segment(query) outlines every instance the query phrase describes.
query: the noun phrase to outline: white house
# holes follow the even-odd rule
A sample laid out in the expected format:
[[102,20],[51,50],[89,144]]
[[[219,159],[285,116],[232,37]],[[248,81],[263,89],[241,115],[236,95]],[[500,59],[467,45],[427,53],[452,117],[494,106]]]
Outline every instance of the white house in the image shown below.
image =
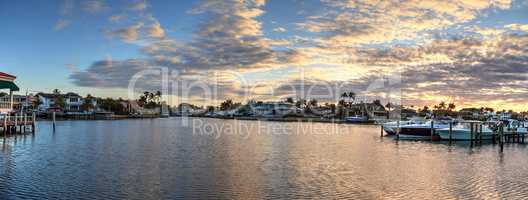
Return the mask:
[[[47,111],[50,109],[58,109],[58,107],[54,104],[56,104],[59,98],[63,98],[65,106],[63,109],[67,112],[81,112],[83,111],[81,107],[85,103],[86,99],[75,93],[70,92],[63,95],[64,94],[58,94],[40,93],[36,94],[36,96],[39,100],[40,104],[39,103],[38,110],[41,111]],[[97,103],[94,98],[94,100],[90,103],[92,103],[94,107],[97,107]]]
[[79,95],[75,93],[70,92],[64,95],[64,96],[66,107],[65,109],[69,111],[76,112],[82,111],[81,110],[81,106],[84,102],[83,98]]
[[279,102],[272,102],[260,103],[250,102],[250,104],[249,104],[253,114],[257,116],[283,116],[292,113],[296,113],[298,109],[292,104],[291,103]]
[[[16,95],[14,93],[13,98],[13,109],[17,110],[21,109],[25,109],[32,106],[32,96]],[[0,94],[0,102],[9,102],[11,98],[9,95],[1,96]]]

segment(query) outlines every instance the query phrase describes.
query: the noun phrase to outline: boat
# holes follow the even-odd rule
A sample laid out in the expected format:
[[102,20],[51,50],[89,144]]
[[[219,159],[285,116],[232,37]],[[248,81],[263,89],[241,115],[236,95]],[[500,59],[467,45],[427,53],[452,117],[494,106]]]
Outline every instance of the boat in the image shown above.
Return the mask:
[[528,128],[525,123],[517,120],[512,119],[508,119],[510,120],[507,120],[507,125],[505,129],[505,133],[508,134],[522,134],[520,135],[528,134]]
[[395,121],[384,123],[382,125],[383,130],[390,136],[392,135],[396,135],[397,128],[406,125],[415,124],[419,123],[423,123],[425,119],[424,118],[416,117],[414,118],[409,119],[411,120],[399,121]]
[[446,128],[450,127],[449,126],[450,121],[442,121],[428,120],[430,121],[416,123],[405,125],[400,126],[400,128],[399,139],[420,140],[428,140],[430,139],[435,140],[439,140],[440,138],[436,132],[436,130]]
[[346,122],[351,123],[370,123],[374,121],[370,120],[369,120],[367,116],[356,115],[354,116],[346,117],[345,120]]
[[[461,123],[451,128],[452,133],[451,134],[451,140],[471,140],[471,129],[470,124],[466,123]],[[482,126],[482,140],[489,140],[493,139],[493,131],[487,126]],[[450,129],[449,127],[437,130],[438,135],[439,135],[442,140],[448,140],[450,139],[449,135]],[[476,137],[476,133],[475,136],[473,137]]]

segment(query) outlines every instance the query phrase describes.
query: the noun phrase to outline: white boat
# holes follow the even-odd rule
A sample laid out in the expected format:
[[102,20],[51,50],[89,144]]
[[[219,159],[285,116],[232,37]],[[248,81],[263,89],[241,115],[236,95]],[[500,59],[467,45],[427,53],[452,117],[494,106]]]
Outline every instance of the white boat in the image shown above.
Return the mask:
[[418,118],[411,118],[410,120],[404,121],[395,121],[387,122],[382,124],[383,129],[387,134],[388,135],[396,135],[397,128],[400,127],[413,124],[420,124],[425,122],[425,120],[426,119],[417,117]]
[[[471,129],[469,124],[459,124],[459,125],[452,127],[452,131],[451,138],[453,140],[471,140]],[[482,126],[482,139],[485,140],[491,140],[493,137],[493,131],[486,126]],[[449,127],[437,130],[437,132],[441,139],[445,140],[449,140],[450,139],[449,134],[450,130]],[[474,138],[477,134],[475,133]]]
[[348,117],[345,118],[345,121],[351,123],[369,123],[374,121],[370,120],[369,120],[367,116],[363,116],[357,115],[356,116],[352,116]]
[[512,133],[521,134],[528,134],[528,129],[525,123],[517,120],[511,119],[510,120],[509,118],[508,123],[505,129],[505,133],[508,134],[514,134]]
[[[431,139],[435,140],[439,139],[437,131],[438,129],[442,129],[450,126],[448,121],[434,121],[430,120],[426,122],[424,122],[411,124],[400,126],[399,140],[400,139],[410,139],[414,140],[427,139]],[[430,124],[433,123],[432,125]],[[432,134],[430,133],[433,132]]]

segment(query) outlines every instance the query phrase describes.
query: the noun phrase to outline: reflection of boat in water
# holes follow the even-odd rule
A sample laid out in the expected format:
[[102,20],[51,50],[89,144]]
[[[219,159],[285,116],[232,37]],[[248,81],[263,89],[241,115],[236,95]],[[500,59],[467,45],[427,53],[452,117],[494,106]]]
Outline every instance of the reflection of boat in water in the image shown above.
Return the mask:
[[[452,132],[451,139],[454,140],[471,140],[471,128],[470,124],[465,123],[461,123],[451,128]],[[493,131],[487,126],[482,126],[482,140],[491,140],[493,137]],[[437,130],[437,132],[441,139],[445,140],[449,140],[449,133],[450,129],[449,127]],[[475,132],[473,137],[477,137],[477,132],[476,134]]]
[[366,116],[363,116],[357,115],[356,116],[352,116],[348,117],[345,118],[345,121],[349,123],[371,123],[375,121],[372,120],[368,120],[370,119]]

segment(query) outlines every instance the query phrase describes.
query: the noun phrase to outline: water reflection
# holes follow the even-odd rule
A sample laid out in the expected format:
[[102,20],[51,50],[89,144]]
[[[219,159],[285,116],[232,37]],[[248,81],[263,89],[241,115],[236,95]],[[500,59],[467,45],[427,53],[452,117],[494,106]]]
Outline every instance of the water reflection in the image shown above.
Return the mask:
[[[43,199],[148,199],[203,198],[230,199],[286,198],[302,198],[405,199],[517,199],[528,198],[528,153],[525,145],[506,145],[503,154],[499,154],[498,147],[490,144],[470,147],[468,143],[439,143],[399,141],[379,137],[379,127],[312,123],[290,123],[202,119],[201,123],[215,128],[208,130],[207,134],[197,132],[192,120],[185,124],[177,118],[149,120],[91,121],[70,121],[58,122],[55,134],[48,122],[39,122],[37,134],[6,138],[1,144],[0,163],[0,199],[32,198]],[[236,132],[225,127],[241,127]]]

